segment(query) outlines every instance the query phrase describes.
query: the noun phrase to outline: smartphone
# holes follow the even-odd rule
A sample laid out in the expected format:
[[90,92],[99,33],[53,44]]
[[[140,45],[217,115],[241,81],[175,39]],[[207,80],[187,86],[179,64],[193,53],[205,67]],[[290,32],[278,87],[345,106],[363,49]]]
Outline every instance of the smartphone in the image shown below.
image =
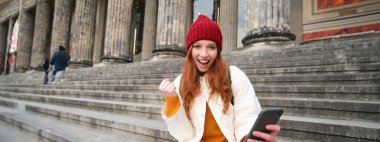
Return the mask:
[[261,132],[268,133],[268,135],[271,131],[266,129],[265,126],[269,124],[277,124],[277,123],[284,111],[282,108],[266,108],[261,111],[254,124],[247,136],[245,142],[249,139],[259,140],[264,141],[266,141],[262,139],[254,136],[251,134],[255,131],[259,131]]

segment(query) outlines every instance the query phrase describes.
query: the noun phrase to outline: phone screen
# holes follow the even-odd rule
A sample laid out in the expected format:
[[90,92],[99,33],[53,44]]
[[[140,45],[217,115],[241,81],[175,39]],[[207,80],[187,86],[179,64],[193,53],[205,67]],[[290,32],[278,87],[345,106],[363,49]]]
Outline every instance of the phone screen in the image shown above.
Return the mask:
[[263,139],[254,136],[251,134],[255,131],[258,131],[266,133],[270,134],[268,133],[272,132],[268,130],[265,128],[266,125],[271,124],[277,124],[278,121],[283,113],[284,110],[280,108],[266,108],[268,109],[263,109],[260,113],[253,126],[247,136],[247,139],[244,141],[246,141],[249,139],[259,140],[263,141]]

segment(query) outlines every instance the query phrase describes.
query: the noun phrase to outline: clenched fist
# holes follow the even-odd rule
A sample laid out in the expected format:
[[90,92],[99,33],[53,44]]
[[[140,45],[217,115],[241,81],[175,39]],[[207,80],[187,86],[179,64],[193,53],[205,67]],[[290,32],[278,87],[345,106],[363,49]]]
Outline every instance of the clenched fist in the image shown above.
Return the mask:
[[164,79],[161,83],[159,87],[159,90],[166,96],[175,96],[176,94],[175,90],[176,88],[172,82],[168,79]]

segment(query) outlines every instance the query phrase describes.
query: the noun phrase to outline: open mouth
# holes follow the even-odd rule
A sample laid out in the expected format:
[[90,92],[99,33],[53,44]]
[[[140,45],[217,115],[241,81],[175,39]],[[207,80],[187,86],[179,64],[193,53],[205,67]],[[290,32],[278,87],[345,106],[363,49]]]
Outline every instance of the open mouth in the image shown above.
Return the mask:
[[206,60],[199,60],[198,58],[198,62],[200,66],[200,67],[206,69],[207,68],[210,61]]
[[198,62],[202,65],[206,65],[210,62],[208,61],[206,61],[198,60]]

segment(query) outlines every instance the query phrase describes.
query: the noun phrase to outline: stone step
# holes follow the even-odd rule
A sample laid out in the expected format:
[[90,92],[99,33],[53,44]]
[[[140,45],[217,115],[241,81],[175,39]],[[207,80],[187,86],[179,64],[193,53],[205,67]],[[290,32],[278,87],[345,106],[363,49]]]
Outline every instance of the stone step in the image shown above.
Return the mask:
[[[280,75],[278,74],[285,75],[312,75],[316,76],[326,74],[336,74],[340,75],[345,73],[348,74],[352,74],[359,71],[362,72],[366,71],[367,72],[371,72],[378,73],[378,70],[380,70],[380,63],[363,63],[361,64],[338,64],[334,65],[314,66],[287,67],[281,68],[276,68],[254,69],[246,69],[239,67],[248,75],[252,75],[263,76],[264,73],[267,76]],[[137,76],[126,74],[104,74],[100,76],[87,77],[87,76],[72,78],[65,78],[61,81],[75,81],[82,80],[80,81],[93,80],[108,80],[113,79],[117,80],[122,79],[148,79],[152,76],[152,79],[158,78],[161,79],[169,77],[174,79],[174,78],[181,73],[171,74],[165,74],[143,75],[137,75]]]
[[318,116],[322,116],[325,118],[330,118],[346,120],[347,119],[359,119],[363,120],[376,122],[376,121],[380,120],[380,101],[367,101],[347,100],[329,99],[293,98],[278,97],[274,98],[264,97],[266,98],[259,98],[260,104],[265,107],[284,107],[286,112],[292,115],[300,115],[307,116],[311,115]]
[[[359,56],[358,58],[350,58],[344,57],[340,59],[335,58],[337,55],[332,54],[332,59],[325,59],[329,55],[313,56],[311,57],[318,57],[318,60],[313,59],[312,61],[305,61],[305,59],[296,59],[300,57],[295,57],[283,59],[278,59],[269,64],[268,63],[264,64],[263,62],[256,59],[251,59],[258,65],[252,65],[251,61],[245,59],[244,62],[237,62],[244,64],[239,64],[241,68],[253,67],[257,68],[262,67],[275,67],[275,66],[279,67],[283,66],[284,67],[292,66],[296,65],[297,66],[314,65],[323,64],[323,65],[335,63],[349,63],[351,64],[356,62],[360,63],[367,62],[379,62],[379,56],[369,56],[367,55],[363,57]],[[151,71],[158,70],[154,71],[159,73],[166,72],[173,72],[180,73],[182,66],[182,62],[178,63],[174,63],[176,62],[170,64],[166,63],[166,67],[161,67],[151,68],[155,66],[154,64],[144,67],[145,66],[139,67],[137,71],[133,67],[135,66],[126,66],[131,68],[125,68],[125,65],[113,66],[112,67],[124,68],[123,70],[107,67],[101,68],[97,68],[92,70],[86,69],[88,72],[82,71],[82,69],[76,69],[64,71],[64,76],[67,78],[71,76],[76,78],[78,75],[74,76],[80,72],[79,76],[83,76],[94,77],[100,75],[104,73],[108,73],[110,74],[119,72],[132,73],[154,73]],[[302,63],[293,63],[298,60]],[[138,65],[143,63],[131,63]],[[160,62],[157,62],[158,65],[161,65]],[[277,62],[285,62],[280,64]],[[369,53],[372,54],[378,55],[375,53]],[[178,68],[172,68],[176,66]],[[109,71],[103,69],[105,69],[111,70]]]
[[[90,72],[89,73],[85,73],[79,72],[81,73],[76,73],[76,75],[68,76],[66,70],[64,73],[63,71],[63,76],[57,78],[57,79],[65,81],[76,81],[84,79],[102,79],[107,78],[105,79],[112,78],[116,79],[123,78],[133,78],[131,79],[140,78],[144,78],[148,79],[153,78],[172,78],[182,73],[180,71],[179,69],[177,72],[173,72],[165,73],[167,72],[157,73],[144,73],[144,71],[135,71],[139,73],[128,73],[124,72],[112,73],[105,71],[102,73],[95,74]],[[151,68],[147,68],[144,70],[148,70]],[[92,75],[87,75],[90,74]]]
[[[380,73],[374,72],[376,73],[359,73],[345,74],[323,75],[298,75],[276,76],[260,76],[252,75],[248,76],[251,81],[256,85],[302,85],[300,84],[307,85],[362,85],[360,84],[375,85],[380,84]],[[117,84],[121,85],[123,84],[156,85],[161,83],[164,78],[154,78],[150,79],[146,77],[142,78],[124,78],[121,75],[120,78],[114,78],[114,77],[98,79],[95,78],[85,79],[82,81],[72,81],[66,80],[61,82],[60,84],[70,84],[74,85],[85,84],[93,85],[95,84],[99,85],[108,84]],[[172,79],[173,81],[175,77],[173,75]]]
[[119,74],[108,74],[105,73],[100,75],[91,77],[86,77],[68,78],[64,78],[60,80],[63,82],[69,82],[76,81],[81,82],[95,80],[114,80],[139,79],[147,80],[154,79],[158,79],[171,78],[173,79],[181,73],[177,73],[173,74],[172,73],[164,74],[158,74],[142,75]]
[[[149,132],[143,132],[142,138],[139,138],[140,140],[144,138],[144,141],[148,140],[151,141],[157,141],[157,139],[160,141],[169,141],[161,139],[161,136],[156,136],[158,131],[162,135],[162,134],[167,135],[166,126],[160,125],[165,123],[161,120],[146,120],[129,116],[123,116],[101,112],[90,111],[78,108],[67,108],[53,105],[43,104],[44,105],[28,102],[27,101],[25,107],[27,111],[36,113],[37,114],[45,116],[47,115],[51,115],[55,118],[62,120],[70,119],[70,122],[73,123],[72,120],[77,121],[82,125],[85,123],[92,123],[90,125],[98,125],[97,130],[99,127],[107,127],[113,129],[120,129],[125,131],[129,131],[133,132],[132,135],[126,135],[124,139],[132,138],[136,138],[138,134],[135,132],[142,132],[141,128],[142,129],[150,131],[157,131],[153,133]],[[306,140],[295,139],[288,137],[279,137],[279,140],[283,142],[303,142]],[[152,135],[160,138],[150,138],[152,137],[146,138],[145,134]],[[169,137],[170,140],[174,140],[170,135]],[[148,123],[147,125],[141,125],[141,124]],[[103,117],[105,116],[112,116],[110,117]],[[161,128],[165,126],[165,129]],[[116,130],[110,130],[113,132]],[[8,101],[12,104],[13,102]],[[309,142],[314,142],[312,141],[306,141]],[[155,127],[158,126],[158,128]]]
[[[357,51],[351,51],[355,53],[341,53],[337,51],[333,52],[329,52],[318,54],[314,52],[309,52],[303,53],[299,55],[289,55],[287,54],[281,55],[281,59],[277,54],[274,59],[273,56],[264,56],[262,55],[258,56],[254,56],[254,54],[248,54],[244,56],[237,54],[239,56],[235,56],[229,55],[226,57],[231,56],[233,60],[229,61],[231,65],[232,64],[250,64],[254,63],[259,64],[268,63],[289,62],[303,61],[312,60],[317,60],[315,59],[321,60],[341,58],[345,58],[362,57],[370,57],[378,55],[378,53],[361,48]],[[157,64],[148,64],[148,65],[141,63],[131,63],[134,64],[144,64],[141,66],[112,66],[112,68],[106,67],[97,67],[97,71],[91,70],[80,70],[80,72],[84,72],[89,71],[95,74],[103,72],[109,72],[114,73],[122,71],[130,72],[141,73],[141,69],[146,68],[152,67],[151,70],[146,70],[143,72],[161,72],[161,70],[172,71],[167,68],[176,68],[175,71],[182,69],[183,60],[179,60],[179,62],[162,63],[162,61],[153,62]],[[67,74],[74,75],[77,70]],[[377,48],[375,51],[379,51]],[[263,57],[265,59],[259,59]],[[268,61],[265,60],[270,60]],[[88,74],[90,73],[85,73]]]
[[31,73],[15,73],[11,75],[1,75],[0,80],[1,83],[10,84],[33,84],[39,82],[42,84],[43,83],[43,79],[44,75],[43,72],[39,72],[35,71]]
[[355,93],[349,93],[329,92],[270,92],[260,91],[256,91],[256,95],[259,97],[257,98],[274,97],[295,98],[312,99],[324,99],[328,100],[331,99],[348,100],[352,100],[371,101],[380,101],[380,96],[377,92],[377,94],[371,93],[365,93],[361,94]]
[[[270,68],[293,67],[316,66],[326,65],[345,64],[371,63],[380,63],[380,56],[371,56],[367,55],[363,57],[351,58],[338,58],[334,57],[330,59],[326,59],[326,57],[322,56],[315,56],[321,58],[319,59],[307,60],[303,59],[305,58],[297,59],[298,57],[282,59],[278,59],[274,61],[268,62],[264,62],[256,59],[248,60],[243,61],[245,62],[229,63],[231,65],[236,65],[243,69],[261,69]],[[182,63],[176,65],[171,65],[168,67],[162,67],[148,66],[141,70],[135,70],[132,68],[127,68],[123,70],[128,70],[127,72],[114,69],[112,72],[108,71],[102,71],[101,73],[97,73],[89,71],[90,72],[70,73],[65,73],[63,78],[76,78],[80,77],[82,78],[93,77],[97,77],[104,76],[105,73],[112,76],[117,75],[115,76],[130,75],[143,75],[158,74],[166,73],[164,74],[172,73],[179,74],[182,69]],[[376,52],[371,54],[378,55]],[[150,70],[148,72],[142,70]]]
[[[302,60],[296,63],[291,61],[289,62],[276,62],[268,64],[269,63],[249,64],[250,63],[242,64],[237,64],[238,67],[244,70],[249,69],[271,69],[273,68],[277,69],[286,68],[286,69],[290,68],[303,67],[301,68],[318,67],[339,66],[361,66],[371,64],[379,64],[380,58],[380,57],[376,56],[371,56],[369,57],[353,58],[331,59],[327,60],[321,59],[323,60],[318,60],[306,61]],[[104,76],[103,74],[105,73],[109,75],[115,76],[127,75],[129,76],[140,75],[136,74],[123,72],[123,74],[117,73],[111,74],[107,72],[105,72],[98,74],[94,74],[88,73],[86,74],[91,74],[91,76],[87,75],[82,76],[85,77],[95,77]],[[165,68],[156,72],[158,73],[170,74],[170,72],[168,73],[167,70],[171,70],[171,72],[179,72],[175,74],[180,74],[181,69],[173,69],[169,67],[170,68]],[[150,70],[149,66],[148,68],[147,66],[146,70]],[[149,76],[151,74],[145,74],[146,75],[144,76]],[[80,77],[80,73],[79,76],[75,76],[75,78]],[[144,71],[136,71],[140,73]],[[244,62],[248,62],[250,61],[246,61]],[[233,65],[235,64],[231,64],[229,65]],[[143,74],[139,74],[141,75],[145,75]]]
[[[148,127],[150,128],[158,125],[159,124],[164,125],[162,129],[158,130],[161,132],[156,132],[155,134],[159,133],[162,138],[163,133],[168,135],[165,124],[163,121],[161,123],[157,122],[143,126],[139,125],[146,124],[148,120],[140,119],[141,118],[134,119],[128,116],[123,116],[101,112],[97,112],[75,108],[63,108],[59,106],[53,106],[53,105],[25,103],[26,110],[37,113],[52,115],[61,119],[63,118],[72,119],[77,121],[81,121],[95,125],[105,126],[119,129],[127,131],[132,130],[137,133],[148,133],[152,130],[145,128]],[[281,119],[279,123],[282,128],[280,135],[287,137],[292,136],[287,134],[297,131],[298,134],[318,133],[318,136],[322,136],[334,140],[339,140],[336,138],[342,138],[350,140],[357,140],[364,137],[365,138],[373,139],[373,135],[371,136],[364,136],[361,134],[348,135],[342,134],[337,136],[336,132],[328,130],[335,129],[339,129],[343,127],[347,129],[362,130],[371,134],[374,134],[379,131],[378,123],[374,123],[368,122],[340,120],[317,118],[308,117],[292,116],[284,115]],[[315,137],[311,137],[309,138],[302,138],[306,140],[304,141],[311,140],[317,141],[321,140]],[[310,130],[310,128],[330,128],[328,129],[314,129]],[[301,124],[307,124],[308,127],[304,127],[304,125],[298,125]],[[300,126],[294,128],[294,124],[295,125]],[[322,121],[316,121],[318,120],[324,120]],[[349,124],[343,124],[347,122]],[[364,126],[360,124],[366,124]]]
[[85,84],[93,85],[95,84],[99,85],[112,84],[117,84],[122,85],[122,84],[126,85],[126,84],[151,85],[156,85],[161,83],[161,81],[165,78],[153,79],[140,79],[142,78],[135,79],[131,79],[127,78],[129,79],[118,79],[114,80],[108,79],[102,80],[98,79],[94,80],[76,81],[64,81],[61,83],[59,84],[70,84],[74,85]]
[[330,65],[320,66],[300,67],[278,68],[256,69],[243,69],[246,75],[270,76],[281,75],[316,75],[337,74],[342,74],[363,73],[365,72],[370,73],[377,73],[380,69],[380,64],[378,63],[364,63],[362,64],[346,64]]
[[[178,61],[174,62],[170,60],[154,61],[148,64],[145,63],[147,62],[140,62],[127,64],[111,65],[100,67],[93,67],[93,70],[78,68],[80,69],[70,69],[65,71],[65,77],[74,77],[78,75],[77,73],[83,73],[91,77],[92,76],[104,73],[110,73],[108,74],[118,73],[122,72],[126,74],[153,74],[151,71],[164,69],[170,67],[174,67],[176,66],[171,66],[179,63],[182,64],[183,62],[183,58],[180,58],[181,61]],[[167,70],[168,73],[177,73],[170,70]],[[182,68],[182,66],[181,66],[177,68],[179,69],[178,73]]]
[[[56,118],[61,119],[67,119],[77,121],[77,122],[88,123],[96,128],[101,127],[107,127],[120,130],[134,133],[138,135],[145,135],[145,138],[150,138],[150,141],[174,141],[174,138],[170,136],[167,130],[165,122],[161,119],[159,120],[149,119],[138,117],[134,115],[125,115],[114,113],[110,113],[85,109],[81,108],[67,107],[48,104],[42,104],[40,103],[23,101],[19,100],[2,98],[0,98],[7,101],[23,103],[26,111],[31,112],[38,114],[50,115]],[[132,137],[126,137],[124,138],[134,138]]]
[[[277,99],[282,95],[279,92],[276,98],[259,97],[260,102],[265,106],[277,106],[288,107],[291,109],[298,108],[295,110],[308,110],[308,114],[314,115],[315,114],[324,114],[326,109],[331,111],[329,112],[333,112],[331,117],[347,117],[349,116],[353,118],[372,120],[380,119],[380,115],[370,115],[367,113],[379,113],[376,110],[380,111],[380,100],[367,101],[339,100],[312,98],[285,98]],[[106,101],[96,100],[84,98],[75,98],[29,94],[22,93],[0,92],[0,96],[7,97],[17,98],[25,100],[30,100],[49,103],[58,104],[69,105],[77,107],[83,107],[91,109],[123,113],[130,114],[132,113],[138,115],[149,118],[160,118],[160,115],[159,115],[162,104],[157,104],[155,108],[151,106],[152,104],[145,104],[143,101],[143,104],[134,102],[135,103],[112,101]],[[367,86],[359,86],[366,88],[363,90],[374,90]],[[311,86],[316,90],[320,90],[315,88],[324,86]],[[353,88],[357,86],[346,86],[344,90],[350,87]],[[295,111],[295,113],[301,114],[305,112]],[[368,107],[373,109],[369,110],[368,111]],[[334,88],[334,86],[330,86],[330,88]],[[158,103],[162,102],[161,99]],[[261,94],[258,91],[257,94]],[[356,106],[353,109],[352,106]],[[357,90],[364,89],[362,88]],[[341,114],[345,114],[344,116]]]
[[261,97],[287,97],[292,98],[315,99],[324,99],[328,100],[332,99],[332,100],[336,99],[365,101],[380,102],[380,85],[255,85],[254,83],[254,88],[257,95]]
[[260,92],[274,92],[281,93],[285,92],[292,93],[298,93],[302,92],[311,93],[349,93],[366,94],[364,93],[373,94],[379,94],[380,92],[380,85],[254,85],[254,87],[255,91]]
[[375,72],[373,73],[360,73],[344,74],[322,75],[301,75],[267,76],[262,76],[252,75],[248,76],[251,81],[254,85],[364,85],[362,84],[369,85],[379,85],[380,83],[380,72]]
[[[295,62],[310,61],[322,60],[343,59],[359,58],[368,57],[374,57],[378,56],[380,52],[380,48],[376,50],[378,51],[358,51],[354,53],[341,53],[337,52],[315,53],[304,53],[296,55],[282,54],[284,55],[277,55],[255,56],[242,56],[234,57],[232,58],[227,56],[226,59],[227,60],[229,64],[238,64],[236,65],[243,64],[265,64],[290,62],[297,63]],[[378,62],[378,59],[374,61]]]
[[[7,85],[5,86],[0,86],[0,90],[13,92],[28,93],[34,93],[45,94],[50,95],[55,93],[59,95],[72,96],[76,97],[80,96],[84,98],[96,98],[98,99],[110,97],[114,97],[118,100],[119,99],[123,100],[134,99],[161,100],[162,98],[158,89],[158,85],[75,85],[77,86],[63,85],[59,86],[45,85],[37,86],[39,85]],[[378,85],[308,85],[260,85],[252,84],[257,94],[270,95],[270,96],[279,97],[282,95],[290,97],[313,98],[324,98],[328,99],[341,98],[368,100],[379,100],[380,86]],[[124,88],[122,87],[133,88],[143,88],[146,90],[140,90],[140,91],[125,89],[126,90],[113,90],[108,88]]]
[[319,118],[311,116],[295,116],[283,115],[279,121],[279,125],[282,126],[282,132],[278,135],[299,139],[303,139],[314,140],[324,142],[352,141],[369,142],[378,142],[380,139],[380,122],[369,122],[357,120],[339,120],[323,118]]
[[33,88],[48,89],[68,89],[83,90],[102,91],[124,92],[130,92],[139,93],[137,92],[144,93],[157,93],[160,91],[158,90],[159,84],[155,85],[136,85],[132,84],[124,85],[95,85],[81,84],[73,86],[74,85],[66,84],[61,84],[59,85],[2,85],[0,86],[19,87]]
[[14,102],[12,102],[0,100],[0,106],[3,106],[13,108],[17,107],[18,104]]
[[[333,93],[364,93],[375,94],[380,92],[379,85],[320,85],[260,85],[252,84],[257,92],[278,92],[285,93],[283,92],[300,93],[304,92],[311,93],[326,93],[328,92]],[[58,89],[81,90],[103,91],[112,90],[114,92],[130,92],[155,93],[159,93],[158,89],[158,85],[135,85],[131,84],[125,85],[92,85],[82,84],[73,86],[73,85],[66,84],[64,85],[58,85],[60,86],[54,85],[3,85],[2,84],[3,88],[12,87],[23,87],[27,88],[48,89]]]
[[[164,101],[161,93],[144,93],[124,92],[102,91],[81,90],[51,89],[31,88],[17,87],[19,86],[8,87],[10,86],[4,87],[0,86],[0,90],[4,92],[24,93],[31,94],[37,94],[59,96],[72,97],[83,98],[87,98],[101,100],[132,101],[142,103],[162,104]],[[374,101],[380,101],[380,95],[377,93],[366,93],[362,94],[341,92],[326,92],[318,91],[310,92],[305,91],[301,92],[294,92],[274,91],[272,92],[257,90],[260,89],[255,87],[256,94],[259,98],[270,97],[300,98],[309,99],[340,99],[351,100]],[[317,88],[313,90],[318,90]]]
[[[251,58],[262,57],[268,57],[269,59],[274,57],[278,58],[278,55],[287,54],[287,59],[291,59],[293,52],[302,55],[301,53],[306,53],[314,56],[317,52],[321,52],[320,56],[321,55],[329,54],[334,53],[334,58],[342,58],[347,57],[346,53],[350,53],[354,51],[362,51],[357,53],[359,58],[364,52],[372,50],[376,52],[378,51],[380,41],[378,37],[371,37],[373,38],[359,39],[352,39],[352,41],[347,41],[331,42],[321,43],[310,45],[303,45],[292,48],[288,48],[284,49],[268,51],[256,51],[248,52],[243,54],[239,53],[235,53],[227,54],[226,56],[231,58],[242,57],[243,61],[248,61],[247,59]],[[71,71],[67,70],[70,74],[78,72],[84,72],[92,70],[91,72],[97,73],[101,73],[107,71],[106,68],[109,71],[115,71],[117,72],[122,71],[129,70],[133,68],[143,68],[154,65],[163,66],[164,69],[176,67],[175,65],[181,64],[183,61],[183,59],[174,59],[176,60],[155,61],[135,63],[130,64],[114,65],[104,67],[100,67],[95,69],[91,68],[83,69],[75,69]],[[23,78],[20,80],[30,80],[30,78],[42,80],[43,73],[41,73],[36,78],[36,74],[32,72],[27,72],[28,76],[24,76],[16,77],[20,74],[7,75],[11,77],[0,78],[0,81],[10,81],[14,79]],[[92,71],[94,70],[99,70],[96,72]],[[362,55],[365,57],[369,55]],[[321,53],[324,51],[325,53]],[[147,72],[146,70],[143,72]],[[240,63],[240,61],[237,62]]]
[[43,137],[40,137],[34,134],[32,134],[28,131],[18,127],[15,127],[12,125],[2,121],[0,121],[0,141],[3,142],[49,142],[49,140]]
[[[65,121],[47,118],[46,116],[43,116],[32,113],[28,113],[24,111],[5,108],[0,107],[0,120],[14,126],[19,128],[32,134],[47,141],[55,141],[66,142],[77,141],[86,142],[103,141],[122,142],[126,141],[137,142],[142,140],[134,137],[130,133],[130,137],[125,137],[129,135],[125,135],[114,133],[110,133],[110,131],[106,131],[99,129],[94,129],[93,127],[79,124],[70,123]],[[14,137],[9,141],[17,141],[20,137]],[[26,136],[25,134],[21,136]],[[8,131],[8,135],[10,134]]]
[[[34,126],[37,125],[41,125],[32,117],[30,121],[24,122],[27,120],[17,120],[19,119],[23,119],[18,117],[23,116],[31,116],[29,115],[24,115],[20,112],[0,107],[1,111],[0,112],[0,121],[2,121],[2,123],[7,123],[7,125],[10,125],[18,128],[19,129],[23,130],[23,132],[28,134],[21,135],[24,136],[32,136],[42,138],[42,141],[61,141],[68,142],[73,140],[63,136],[60,135],[56,132],[52,132],[49,130],[44,129],[46,128],[41,128],[44,126]],[[17,138],[9,138],[10,141],[14,141],[19,138],[15,137]],[[31,137],[33,138],[32,140],[36,138]],[[41,119],[44,120],[46,119]],[[36,123],[38,124],[34,124],[35,123]],[[9,136],[9,131],[8,134]]]
[[45,103],[60,105],[68,106],[72,107],[89,109],[94,110],[103,111],[112,113],[116,113],[133,115],[151,119],[161,119],[161,113],[162,104],[152,104],[132,102],[120,101],[112,101],[100,100],[80,98],[75,98],[55,96],[50,96],[34,94],[19,93],[5,92],[0,92],[0,97],[6,98],[10,98],[28,101],[40,102]]
[[[361,94],[365,93],[372,94],[378,94],[380,91],[380,85],[260,85],[252,84],[255,89],[255,91],[260,92],[268,92],[303,93],[301,92],[310,93],[328,93],[326,92],[335,93],[356,93]],[[158,85],[135,85],[131,84],[123,85],[92,85],[82,84],[73,86],[73,85],[66,84],[64,85],[6,85],[1,86],[8,87],[23,87],[28,88],[51,89],[58,89],[81,90],[104,91],[120,92],[124,92],[137,93],[137,92],[144,93],[152,93],[159,94]]]
[[320,42],[317,44],[310,44],[310,43],[289,48],[278,48],[265,50],[259,50],[251,52],[249,51],[226,54],[234,57],[235,56],[253,55],[254,56],[266,56],[275,55],[275,56],[284,54],[303,53],[311,53],[322,52],[326,52],[326,53],[335,51],[340,50],[346,51],[347,50],[365,50],[376,49],[380,47],[380,40],[377,36],[376,38],[372,38],[363,40],[362,39],[356,40],[349,40],[337,42],[332,42],[332,41],[324,43]]
[[[299,67],[318,66],[330,65],[345,64],[352,64],[371,63],[380,63],[380,57],[376,56],[370,56],[370,57],[350,58],[340,58],[326,59],[310,60],[304,61],[306,60],[294,61],[286,61],[266,63],[261,63],[263,62],[257,63],[250,63],[230,64],[231,65],[235,65],[241,68],[242,69],[256,69],[275,68],[294,67]],[[290,59],[292,58],[287,58]]]
[[229,64],[238,65],[251,65],[260,67],[264,65],[269,64],[272,66],[280,66],[284,63],[288,63],[284,65],[290,66],[289,63],[293,63],[295,64],[292,66],[299,65],[296,63],[299,63],[309,65],[319,65],[337,62],[344,63],[349,62],[347,63],[364,62],[379,62],[378,56],[380,52],[372,52],[368,51],[368,53],[358,53],[346,55],[336,55],[332,53],[328,53],[320,55],[318,54],[306,55],[290,56],[288,55],[282,58],[274,56],[267,56],[268,59],[262,59],[255,57],[244,58],[240,59],[241,60],[235,58],[228,60],[227,60]]
[[141,103],[162,104],[164,103],[164,99],[161,93],[148,93],[140,92],[142,93],[134,92],[125,92],[103,91],[82,90],[64,89],[52,89],[36,88],[16,87],[18,86],[11,87],[7,86],[7,87],[0,86],[0,90],[4,92],[22,93],[31,94],[38,94],[52,96],[62,96],[67,97],[82,98],[86,98],[100,100],[104,100],[125,101],[131,101]]

